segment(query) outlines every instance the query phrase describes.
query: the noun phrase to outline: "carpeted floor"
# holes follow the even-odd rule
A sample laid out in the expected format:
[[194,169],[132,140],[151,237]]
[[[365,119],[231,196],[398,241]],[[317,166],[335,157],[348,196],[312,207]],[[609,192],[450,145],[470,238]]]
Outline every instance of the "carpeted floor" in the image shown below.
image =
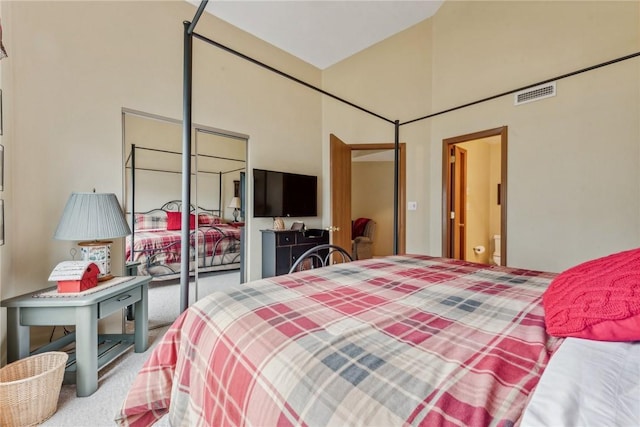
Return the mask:
[[[179,284],[175,282],[163,284],[151,285],[149,289],[149,349],[144,353],[136,353],[131,349],[100,371],[98,390],[89,397],[77,398],[75,385],[63,385],[60,395],[57,412],[48,420],[43,423],[44,426],[115,426],[114,417],[121,407],[129,387],[154,346],[167,329],[169,324],[179,315],[180,293]],[[229,272],[199,278],[198,293],[198,300],[214,291],[239,285],[239,271]],[[195,302],[195,286],[192,282],[190,289],[190,300]],[[155,425],[162,426],[169,426],[166,417]],[[127,321],[127,329],[131,326]]]

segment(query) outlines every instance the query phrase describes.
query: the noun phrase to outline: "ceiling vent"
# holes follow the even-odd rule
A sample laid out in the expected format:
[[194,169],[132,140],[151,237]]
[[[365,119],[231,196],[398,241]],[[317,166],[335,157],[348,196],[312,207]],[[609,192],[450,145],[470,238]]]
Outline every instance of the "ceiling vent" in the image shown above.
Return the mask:
[[525,104],[526,103],[540,100],[545,98],[552,97],[556,95],[556,82],[549,83],[533,87],[515,93],[514,100],[514,104],[517,105]]

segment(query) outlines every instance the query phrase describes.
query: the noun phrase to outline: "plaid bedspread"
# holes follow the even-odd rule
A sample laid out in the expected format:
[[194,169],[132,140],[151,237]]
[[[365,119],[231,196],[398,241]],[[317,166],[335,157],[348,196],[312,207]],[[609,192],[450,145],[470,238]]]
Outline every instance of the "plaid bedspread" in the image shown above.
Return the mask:
[[179,317],[159,343],[134,381],[116,421],[121,425],[146,426],[168,412],[172,426],[397,426],[412,425],[435,426],[510,426],[517,423],[549,359],[562,340],[545,335],[541,296],[554,274],[489,266],[417,255],[365,260],[256,281],[224,293],[214,293],[193,305]]
[[[141,262],[139,274],[146,275],[146,264],[157,265],[179,266],[181,261],[181,230],[142,230],[135,233],[133,241],[133,260],[131,256],[131,235],[126,238],[126,259]],[[190,232],[190,244],[194,249],[197,245],[198,250],[199,266],[205,266],[203,260],[217,255],[238,254],[240,249],[240,230],[236,227],[220,224],[212,227],[198,227],[196,244],[196,230]]]

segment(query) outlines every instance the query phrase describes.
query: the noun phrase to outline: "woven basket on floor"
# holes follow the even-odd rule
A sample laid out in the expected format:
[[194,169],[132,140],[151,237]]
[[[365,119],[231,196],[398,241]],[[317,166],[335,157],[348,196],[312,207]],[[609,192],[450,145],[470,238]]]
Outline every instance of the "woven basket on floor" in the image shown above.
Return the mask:
[[0,426],[27,426],[39,424],[53,415],[57,409],[57,405],[64,374],[65,367],[69,354],[62,352],[46,352],[13,362],[0,369]]

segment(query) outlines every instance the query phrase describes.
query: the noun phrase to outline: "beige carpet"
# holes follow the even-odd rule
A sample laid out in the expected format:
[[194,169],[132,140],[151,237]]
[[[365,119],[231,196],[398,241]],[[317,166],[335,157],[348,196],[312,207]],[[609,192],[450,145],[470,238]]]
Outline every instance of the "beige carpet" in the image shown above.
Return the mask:
[[[44,426],[115,426],[114,419],[124,400],[128,389],[142,365],[159,339],[179,313],[180,295],[179,284],[174,282],[166,284],[152,285],[149,289],[149,349],[144,353],[136,353],[131,349],[99,372],[99,380],[98,390],[90,396],[81,398],[76,397],[76,385],[63,385],[60,395],[57,412],[48,420],[43,423]],[[198,287],[198,295],[199,299],[214,291],[239,285],[239,272],[232,272],[199,278]],[[190,301],[195,301],[195,284],[190,285]],[[169,426],[166,417],[155,425],[160,426]]]

